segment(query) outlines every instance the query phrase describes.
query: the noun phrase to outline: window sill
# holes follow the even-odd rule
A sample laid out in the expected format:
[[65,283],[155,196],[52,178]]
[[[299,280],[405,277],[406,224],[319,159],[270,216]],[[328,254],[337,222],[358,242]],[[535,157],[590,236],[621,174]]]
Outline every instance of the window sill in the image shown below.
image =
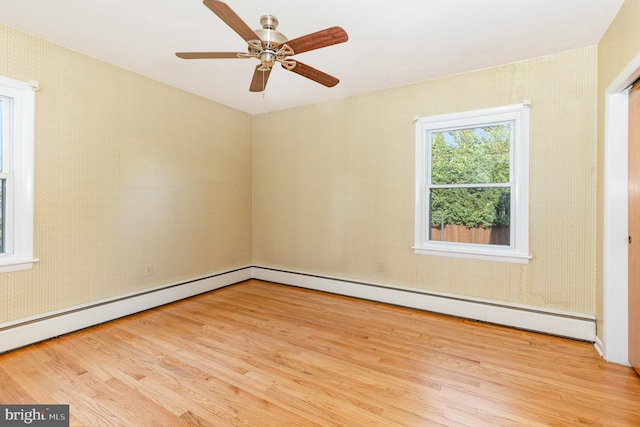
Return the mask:
[[36,258],[21,258],[13,256],[8,256],[6,257],[0,258],[0,273],[10,272],[15,271],[27,270],[32,269],[33,263],[40,261]]
[[443,256],[456,258],[473,259],[491,261],[508,262],[513,263],[528,264],[532,258],[530,255],[513,252],[484,250],[480,251],[469,249],[470,250],[458,249],[436,248],[414,247],[413,248],[415,254],[424,255]]

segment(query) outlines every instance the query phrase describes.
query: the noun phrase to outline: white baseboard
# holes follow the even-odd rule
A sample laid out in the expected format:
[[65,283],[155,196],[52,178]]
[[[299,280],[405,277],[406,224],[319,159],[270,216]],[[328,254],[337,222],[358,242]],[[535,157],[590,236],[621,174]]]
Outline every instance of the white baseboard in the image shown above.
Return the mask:
[[414,291],[380,284],[351,281],[347,279],[323,277],[297,272],[284,271],[260,267],[243,267],[238,269],[178,283],[168,284],[144,291],[95,302],[0,325],[0,353],[92,326],[250,279],[252,278],[402,306],[502,325],[597,343],[596,348],[601,351],[595,333],[595,317],[586,315],[541,309],[536,307],[519,306],[509,306],[502,303],[443,294]]
[[290,285],[413,308],[527,330],[555,335],[591,342],[595,342],[596,336],[595,316],[551,310],[537,307],[518,305],[509,305],[504,303],[436,293],[415,291],[372,283],[356,282],[346,279],[332,278],[260,267],[252,267],[252,278]]
[[604,357],[604,347],[603,343],[600,338],[596,336],[595,338],[594,347],[601,357]]
[[63,311],[48,313],[40,316],[0,325],[0,353],[4,352],[112,320],[196,295],[246,280],[251,279],[251,267],[244,267],[239,269],[177,283],[168,284],[142,292],[118,296],[112,299],[104,300],[85,305],[67,308]]

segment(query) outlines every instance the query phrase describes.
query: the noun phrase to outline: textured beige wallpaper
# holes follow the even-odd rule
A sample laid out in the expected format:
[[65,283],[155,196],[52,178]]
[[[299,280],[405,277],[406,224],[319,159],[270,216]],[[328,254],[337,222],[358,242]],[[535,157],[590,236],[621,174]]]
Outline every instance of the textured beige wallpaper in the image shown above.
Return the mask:
[[[0,74],[14,79],[39,81],[41,89],[36,95],[34,255],[40,259],[32,270],[0,274],[0,323],[6,322],[172,282],[201,276],[247,265],[251,263],[251,171],[252,117],[248,115],[6,27],[0,25]],[[153,275],[144,276],[146,265],[152,265]]]
[[598,45],[598,151],[597,220],[598,227],[597,238],[597,246],[598,250],[597,259],[597,308],[596,312],[598,321],[597,327],[598,335],[602,339],[603,299],[603,254],[602,250],[604,239],[603,233],[604,217],[604,154],[605,150],[604,143],[605,121],[605,93],[607,88],[613,81],[625,68],[634,57],[640,53],[640,4],[639,0],[627,0],[610,26]]
[[[386,284],[428,291],[434,291],[589,314],[595,314],[596,103],[597,49],[593,47],[418,83],[389,90],[254,117],[253,263],[257,265]],[[531,99],[530,186],[530,246],[533,259],[528,265],[417,255],[413,253],[414,201],[414,117],[519,103]]]
[[[253,117],[0,25],[0,75],[23,80],[38,80],[42,86],[36,97],[35,255],[42,260],[31,270],[0,275],[0,323],[23,318],[176,281],[252,264],[380,283],[427,291],[436,291],[591,314],[595,313],[596,48],[589,48],[415,84],[380,92]],[[530,215],[531,264],[525,265],[415,255],[412,250],[414,199],[414,117],[517,103],[532,100]],[[153,265],[153,276],[144,276],[145,265]]]

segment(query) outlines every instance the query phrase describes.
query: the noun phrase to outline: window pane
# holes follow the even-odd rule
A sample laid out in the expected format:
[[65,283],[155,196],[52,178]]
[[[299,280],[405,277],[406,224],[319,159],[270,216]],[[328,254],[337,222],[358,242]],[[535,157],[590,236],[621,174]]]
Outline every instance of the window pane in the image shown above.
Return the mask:
[[6,234],[5,231],[5,227],[6,221],[5,223],[6,214],[5,216],[6,206],[5,200],[6,198],[6,193],[5,189],[6,179],[0,179],[0,253],[6,253],[5,246],[5,238]]
[[429,211],[430,217],[429,240],[436,241],[500,245],[510,245],[510,188],[497,188],[443,188],[431,190]]
[[509,182],[511,123],[490,126],[434,132],[431,133],[431,182],[435,185],[481,183],[504,183]]

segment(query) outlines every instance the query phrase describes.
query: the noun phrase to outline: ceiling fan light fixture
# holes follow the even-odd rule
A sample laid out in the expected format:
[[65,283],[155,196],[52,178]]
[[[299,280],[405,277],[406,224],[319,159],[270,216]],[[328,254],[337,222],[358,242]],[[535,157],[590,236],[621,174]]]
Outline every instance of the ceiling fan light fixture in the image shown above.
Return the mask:
[[262,64],[262,69],[263,67],[266,71],[272,68],[276,61],[276,57],[275,52],[274,52],[270,50],[263,50],[260,55],[259,58]]

